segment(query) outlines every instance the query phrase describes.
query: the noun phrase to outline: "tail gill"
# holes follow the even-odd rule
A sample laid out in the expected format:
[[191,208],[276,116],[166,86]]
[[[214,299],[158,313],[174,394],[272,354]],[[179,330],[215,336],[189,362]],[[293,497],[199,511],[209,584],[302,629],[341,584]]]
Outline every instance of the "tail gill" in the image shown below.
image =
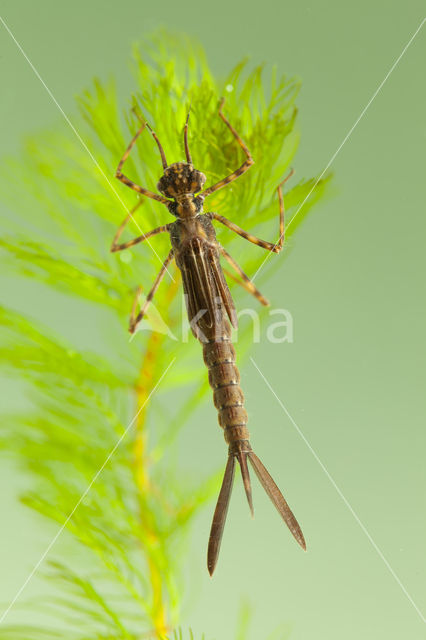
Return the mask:
[[215,569],[217,562],[232,490],[235,471],[235,460],[238,460],[241,470],[245,490],[250,509],[253,516],[253,509],[250,476],[247,461],[248,459],[264,489],[296,540],[302,548],[306,551],[306,543],[301,529],[289,506],[275,482],[256,454],[252,450],[248,440],[236,442],[230,445],[228,459],[222,484],[212,522],[208,548],[208,570],[211,576]]

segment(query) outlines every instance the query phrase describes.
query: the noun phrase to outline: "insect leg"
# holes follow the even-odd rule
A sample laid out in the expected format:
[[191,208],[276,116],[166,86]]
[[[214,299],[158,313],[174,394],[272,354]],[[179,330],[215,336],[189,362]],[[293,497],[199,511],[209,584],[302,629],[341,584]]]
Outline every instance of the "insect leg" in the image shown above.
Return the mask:
[[143,201],[141,198],[134,207],[130,210],[128,214],[124,219],[117,231],[114,237],[111,247],[111,251],[116,251],[115,247],[117,246],[117,242],[125,228],[131,219],[133,219],[133,215],[142,203]]
[[137,207],[135,207],[128,215],[123,221],[114,237],[113,241],[110,248],[110,252],[115,252],[124,250],[141,242],[152,236],[156,235],[160,233],[169,231],[169,225],[164,225],[156,228],[131,240],[124,243],[118,244],[117,241],[121,235],[125,227],[131,218],[134,211]]
[[216,220],[226,226],[231,230],[247,240],[263,248],[276,253],[279,253],[282,249],[284,241],[285,231],[285,223],[284,216],[285,210],[284,203],[284,199],[282,191],[282,185],[290,178],[293,173],[293,169],[282,182],[278,186],[277,190],[279,201],[279,227],[280,235],[278,241],[275,243],[265,241],[247,232],[237,225],[224,217],[214,213],[209,213],[212,219]]
[[173,258],[173,250],[171,250],[164,262],[156,278],[152,287],[148,293],[145,301],[139,313],[136,316],[136,311],[137,305],[141,291],[141,287],[139,287],[133,304],[129,324],[129,332],[133,334],[135,331],[137,326],[143,318],[158,288],[160,283],[163,278],[169,264]]
[[[156,194],[136,184],[124,175],[121,170],[139,136],[148,124],[144,122],[132,139],[122,157],[118,165],[115,175],[119,180],[134,190],[150,198],[158,201],[166,205],[170,202],[168,199],[158,194]],[[156,140],[157,142],[157,137],[153,134]]]
[[279,201],[279,221],[280,236],[277,245],[275,245],[279,247],[280,252],[284,244],[285,236],[285,221],[284,217],[285,213],[284,199],[282,189],[282,187],[289,178],[293,175],[294,171],[292,168],[291,170],[284,180],[279,184],[277,190]]
[[220,117],[230,130],[247,157],[247,159],[239,168],[229,175],[213,185],[204,190],[200,195],[206,197],[210,195],[214,192],[230,183],[248,170],[254,163],[254,161],[249,150],[237,132],[224,115],[222,110],[225,100],[223,97],[220,102],[219,113],[218,111]]
[[244,288],[248,292],[256,297],[261,304],[265,306],[269,306],[269,301],[265,298],[246,274],[238,264],[226,250],[222,247],[220,247],[220,252],[228,262],[235,270],[241,276],[242,280],[240,280],[233,275],[233,274],[226,270],[225,273]]
[[208,214],[215,220],[221,223],[235,233],[247,240],[265,249],[278,253],[282,248],[277,244],[262,240],[244,230],[240,227],[226,218],[220,215],[213,213]]

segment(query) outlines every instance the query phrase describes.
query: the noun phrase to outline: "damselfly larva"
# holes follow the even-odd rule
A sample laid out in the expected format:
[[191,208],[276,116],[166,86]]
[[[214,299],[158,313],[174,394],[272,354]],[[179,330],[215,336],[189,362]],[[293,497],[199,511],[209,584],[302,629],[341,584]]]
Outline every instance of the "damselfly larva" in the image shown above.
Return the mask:
[[[212,576],[216,565],[232,489],[236,460],[238,461],[249,506],[253,514],[251,485],[247,459],[251,464],[257,477],[298,543],[305,549],[306,545],[301,529],[287,503],[271,476],[253,451],[250,442],[243,392],[240,387],[240,376],[235,361],[235,351],[231,341],[231,326],[237,327],[235,307],[220,264],[220,256],[224,257],[240,276],[242,285],[264,305],[269,304],[241,268],[217,241],[212,221],[218,221],[247,240],[269,251],[277,253],[282,249],[284,238],[284,203],[282,186],[289,176],[278,186],[279,214],[279,240],[275,244],[255,237],[224,217],[211,212],[202,213],[205,198],[235,180],[254,164],[250,151],[223,113],[223,98],[219,108],[219,115],[247,157],[242,165],[232,173],[215,184],[203,190],[206,179],[205,175],[193,166],[188,144],[188,114],[184,130],[184,141],[186,161],[168,164],[161,144],[155,132],[144,121],[130,143],[118,165],[116,177],[138,193],[163,203],[177,220],[172,223],[158,227],[125,243],[117,243],[123,230],[140,203],[129,213],[116,233],[111,248],[113,252],[124,250],[162,232],[169,232],[172,247],[140,311],[136,312],[138,295],[132,311],[129,329],[133,334],[142,319],[170,263],[174,258],[181,273],[189,320],[193,334],[202,343],[204,360],[208,369],[209,383],[213,390],[215,404],[228,448],[228,460],[212,524],[208,548],[208,570]],[[136,184],[122,173],[122,168],[133,146],[146,126],[151,132],[160,152],[164,172],[157,185],[161,195],[150,191]]]

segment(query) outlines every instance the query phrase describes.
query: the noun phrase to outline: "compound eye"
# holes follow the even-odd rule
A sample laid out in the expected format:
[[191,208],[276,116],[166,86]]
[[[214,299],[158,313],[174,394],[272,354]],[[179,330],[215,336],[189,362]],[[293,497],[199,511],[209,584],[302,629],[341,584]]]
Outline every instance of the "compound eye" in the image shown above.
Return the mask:
[[195,193],[201,190],[203,187],[206,181],[206,176],[201,172],[197,170],[195,171],[194,171],[191,177],[192,178],[191,183],[191,187],[190,189],[191,193]]
[[173,193],[169,191],[170,183],[168,176],[164,175],[163,175],[157,184],[157,188],[161,193],[167,197],[173,197]]

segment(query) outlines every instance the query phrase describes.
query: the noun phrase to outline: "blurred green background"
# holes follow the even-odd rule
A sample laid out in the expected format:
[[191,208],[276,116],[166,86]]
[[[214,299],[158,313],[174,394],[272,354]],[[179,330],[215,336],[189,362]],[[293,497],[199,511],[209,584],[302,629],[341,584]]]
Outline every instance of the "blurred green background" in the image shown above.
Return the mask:
[[[294,344],[273,345],[266,342],[253,346],[252,356],[416,605],[425,611],[424,567],[425,512],[424,491],[424,388],[425,156],[426,128],[423,71],[426,37],[423,28],[333,163],[334,195],[317,205],[292,241],[292,250],[285,262],[276,261],[276,271],[264,291],[276,307],[286,307],[294,317]],[[242,57],[248,54],[255,63],[277,64],[279,71],[300,76],[304,83],[298,101],[302,142],[294,165],[299,177],[314,175],[323,169],[423,18],[424,3],[265,2],[261,4],[229,3],[162,2],[155,5],[130,0],[123,5],[110,2],[4,2],[0,13],[67,114],[75,113],[74,97],[96,76],[115,76],[124,107],[134,86],[129,67],[131,44],[161,25],[199,37],[215,74],[223,74]],[[262,491],[255,486],[256,519],[251,522],[239,483],[235,489],[218,570],[212,581],[205,570],[205,551],[212,510],[206,508],[195,522],[187,561],[188,591],[180,624],[210,638],[233,639],[241,601],[251,608],[250,638],[263,638],[280,624],[293,640],[320,639],[334,640],[424,638],[424,622],[315,458],[249,360],[241,371],[254,445],[292,505],[303,528],[309,551],[305,554],[294,544]],[[60,121],[59,111],[4,28],[0,26],[2,152],[17,151],[23,136]],[[55,532],[16,502],[21,480],[13,466],[3,466],[1,473],[1,537],[0,562],[7,579],[1,581],[0,600],[5,603],[13,597]],[[188,458],[197,446],[207,450],[212,471],[226,455],[213,407],[207,402],[193,414],[180,446],[191,467],[205,463]],[[52,323],[69,323],[69,337],[84,332],[86,321],[57,308],[46,309],[28,287],[18,291],[13,281],[2,280],[2,298],[10,306]],[[20,403],[19,389],[4,381],[9,403]],[[25,593],[36,593],[38,582],[36,577]]]

